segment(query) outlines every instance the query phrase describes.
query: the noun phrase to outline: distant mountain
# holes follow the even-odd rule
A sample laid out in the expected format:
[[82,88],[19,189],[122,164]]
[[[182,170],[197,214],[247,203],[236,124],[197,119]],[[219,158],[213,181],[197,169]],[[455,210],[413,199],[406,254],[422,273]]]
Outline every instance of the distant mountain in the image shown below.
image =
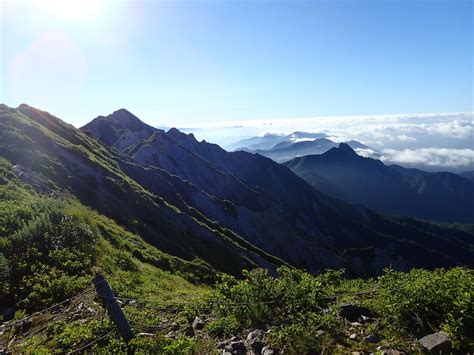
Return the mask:
[[227,152],[216,145],[198,141],[192,136],[173,129],[166,132],[150,127],[124,109],[107,116],[99,116],[80,131],[48,113],[25,105],[15,109],[0,104],[0,155],[12,165],[22,181],[41,193],[53,196],[71,196],[140,236],[155,248],[185,260],[195,260],[216,270],[239,275],[242,269],[260,267],[272,270],[278,265],[287,264],[315,272],[327,268],[345,268],[351,275],[376,275],[385,267],[404,270],[414,267],[432,268],[459,265],[474,266],[473,242],[474,233],[469,227],[457,228],[438,225],[408,218],[387,217],[361,206],[340,201],[319,192],[284,166],[262,156],[245,152]]
[[[331,149],[338,146],[338,144],[327,138],[319,138],[312,140],[307,140],[292,142],[285,141],[276,145],[272,149],[254,151],[254,152],[272,159],[277,162],[283,162],[288,161],[294,158],[307,155],[322,154]],[[345,142],[354,149],[370,149],[369,147],[357,141],[351,140],[352,141]]]
[[310,140],[314,140],[320,138],[326,138],[328,134],[322,133],[315,133],[307,132],[297,131],[288,135],[280,134],[266,133],[265,135],[261,136],[254,137],[242,140],[232,144],[226,147],[228,151],[234,151],[239,150],[250,151],[265,150],[275,148],[278,146],[280,148],[291,145],[292,144],[298,142]]
[[272,147],[280,142],[285,138],[284,134],[265,133],[263,136],[258,136],[245,139],[238,141],[227,146],[226,148],[228,151],[245,150],[249,150],[268,149]]
[[[399,233],[398,227],[388,227],[394,222],[358,206],[354,206],[331,199],[311,189],[288,170],[266,158],[245,152],[227,152],[216,145],[197,141],[192,134],[185,134],[176,129],[171,129],[167,132],[156,131],[147,139],[135,143],[123,150],[137,162],[146,166],[155,166],[170,172],[213,197],[225,201],[225,212],[219,206],[204,200],[182,194],[184,201],[224,227],[230,229],[265,251],[295,265],[306,267],[312,270],[319,268],[321,264],[331,267],[344,264],[350,269],[356,268],[358,272],[367,273],[375,264],[356,262],[357,266],[347,266],[360,257],[356,251],[363,246],[374,248],[377,262],[388,262],[386,251],[376,246],[381,232],[390,236]],[[405,230],[403,238],[411,234],[417,239],[420,234],[418,227],[416,232]],[[390,257],[392,264],[401,267],[401,260]],[[143,186],[149,186],[154,182],[142,181]],[[351,231],[349,240],[347,231]],[[393,236],[396,241],[400,237]],[[354,220],[359,221],[354,226]],[[365,226],[361,229],[360,223]]]
[[284,164],[297,174],[319,190],[332,196],[367,206],[389,214],[403,215],[446,222],[455,222],[474,223],[474,182],[461,176],[447,172],[431,173],[416,169],[407,169],[396,165],[386,166],[381,161],[359,156],[348,144],[340,144],[338,148],[333,148],[321,155],[313,155],[296,158]]

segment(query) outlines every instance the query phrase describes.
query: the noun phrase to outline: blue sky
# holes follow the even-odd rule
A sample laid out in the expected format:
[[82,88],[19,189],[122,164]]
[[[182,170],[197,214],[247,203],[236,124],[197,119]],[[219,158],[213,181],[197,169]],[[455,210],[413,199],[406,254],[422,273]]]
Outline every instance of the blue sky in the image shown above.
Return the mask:
[[13,107],[23,102],[47,110],[78,127],[96,116],[125,107],[149,123],[156,125],[192,126],[200,122],[272,119],[315,116],[472,111],[473,96],[472,87],[473,81],[472,2],[459,0],[439,1],[255,1],[112,1],[100,2],[71,0],[68,8],[54,0],[33,0],[29,2],[1,1],[1,101]]

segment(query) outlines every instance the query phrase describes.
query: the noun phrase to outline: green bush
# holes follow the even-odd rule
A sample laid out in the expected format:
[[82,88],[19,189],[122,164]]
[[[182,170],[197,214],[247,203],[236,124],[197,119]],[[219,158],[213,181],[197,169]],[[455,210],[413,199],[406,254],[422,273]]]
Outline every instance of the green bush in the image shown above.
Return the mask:
[[8,214],[8,221],[6,231],[11,235],[1,238],[0,251],[4,258],[0,260],[0,272],[7,276],[2,278],[2,285],[0,289],[2,302],[19,305],[31,310],[37,308],[42,307],[71,296],[83,287],[85,283],[84,276],[89,274],[94,260],[95,237],[89,226],[76,216],[71,215],[66,212],[68,206],[65,202],[48,199],[41,199],[30,207],[22,208],[14,208],[7,213],[2,214],[5,221]]
[[342,324],[334,315],[329,313],[323,314],[310,312],[301,315],[290,324],[271,329],[267,337],[267,341],[272,348],[279,349],[281,353],[288,354],[322,353],[327,347],[331,346],[341,330]]
[[378,293],[368,303],[388,324],[410,331],[410,318],[414,315],[422,320],[425,325],[435,330],[442,329],[449,333],[453,338],[455,346],[459,347],[463,343],[473,338],[474,326],[474,271],[461,268],[455,268],[451,270],[441,269],[433,271],[414,269],[407,273],[388,271],[377,280]]
[[240,328],[253,327],[259,327],[280,322],[282,320],[298,319],[299,315],[311,312],[320,312],[327,304],[327,300],[321,298],[324,294],[324,281],[303,271],[281,266],[278,270],[279,277],[272,277],[266,270],[260,269],[243,272],[245,279],[239,280],[227,275],[223,276],[217,285],[215,294],[211,302],[214,302],[217,314],[222,317],[233,316],[240,324]]
[[224,317],[218,318],[207,325],[206,330],[210,335],[217,337],[228,337],[232,336],[238,332],[239,328],[239,323],[235,316],[232,315]]

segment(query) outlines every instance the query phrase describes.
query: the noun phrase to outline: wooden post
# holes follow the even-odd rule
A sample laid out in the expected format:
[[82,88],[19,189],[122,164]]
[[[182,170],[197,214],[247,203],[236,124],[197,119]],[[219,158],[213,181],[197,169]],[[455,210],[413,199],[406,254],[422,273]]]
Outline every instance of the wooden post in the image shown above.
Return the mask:
[[118,329],[120,335],[124,340],[127,344],[134,336],[134,334],[128,322],[128,321],[118,303],[116,298],[110,285],[103,275],[99,275],[92,280],[96,289],[97,295],[101,298],[102,304],[107,310],[109,317]]

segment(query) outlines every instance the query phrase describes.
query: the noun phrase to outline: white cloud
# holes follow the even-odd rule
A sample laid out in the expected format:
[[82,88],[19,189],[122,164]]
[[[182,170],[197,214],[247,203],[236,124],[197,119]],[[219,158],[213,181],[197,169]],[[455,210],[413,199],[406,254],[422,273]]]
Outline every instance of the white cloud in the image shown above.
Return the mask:
[[288,134],[295,131],[318,132],[324,132],[332,140],[336,142],[356,140],[372,148],[374,150],[361,152],[362,155],[380,158],[375,151],[383,152],[384,160],[404,165],[436,166],[441,167],[464,166],[470,169],[474,164],[472,153],[474,149],[474,111],[464,113],[440,113],[380,115],[295,118],[268,120],[254,120],[228,121],[201,123],[203,129],[199,131],[198,137],[224,145],[232,143],[238,140],[267,132]]
[[423,148],[419,149],[405,149],[401,150],[385,149],[382,151],[380,159],[389,163],[395,163],[403,165],[415,165],[454,167],[467,167],[474,164],[474,149],[461,149],[439,148]]
[[380,158],[380,153],[379,153],[372,149],[368,148],[356,148],[355,151],[358,155],[371,158],[378,159]]

